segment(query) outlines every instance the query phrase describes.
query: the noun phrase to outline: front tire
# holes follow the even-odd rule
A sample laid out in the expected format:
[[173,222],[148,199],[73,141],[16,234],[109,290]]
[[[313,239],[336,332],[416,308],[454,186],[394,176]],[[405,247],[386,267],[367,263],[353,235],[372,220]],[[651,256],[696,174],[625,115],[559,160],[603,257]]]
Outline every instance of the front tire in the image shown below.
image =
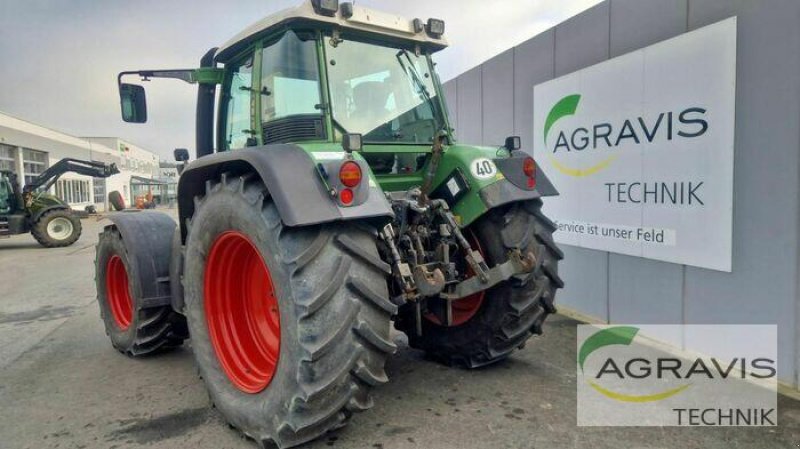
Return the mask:
[[385,358],[396,349],[389,338],[390,317],[397,309],[389,300],[384,272],[389,268],[379,259],[373,234],[349,222],[294,228],[285,227],[261,180],[254,176],[232,177],[223,175],[221,181],[207,182],[205,195],[197,200],[186,243],[184,276],[185,310],[191,332],[196,362],[212,401],[228,423],[261,444],[288,447],[304,443],[345,424],[352,413],[372,407],[371,388],[388,381],[384,369]]
[[36,220],[32,227],[31,232],[34,238],[43,246],[47,248],[63,247],[70,246],[78,240],[82,232],[82,226],[79,218],[68,209],[54,209],[42,213]]
[[516,349],[523,346],[532,335],[542,334],[542,326],[548,315],[556,311],[553,303],[557,289],[564,286],[558,274],[558,262],[564,256],[554,243],[551,235],[557,227],[541,213],[542,201],[537,199],[523,203],[517,203],[490,211],[467,229],[477,240],[487,264],[491,267],[506,261],[509,250],[520,249],[524,255],[530,251],[535,255],[537,264],[534,270],[526,275],[514,277],[491,288],[473,298],[466,298],[464,305],[453,304],[454,317],[463,317],[454,321],[453,326],[446,326],[429,314],[422,321],[422,336],[417,335],[413,308],[403,306],[395,326],[408,335],[410,346],[426,351],[433,358],[447,363],[476,368],[497,362],[506,358]]

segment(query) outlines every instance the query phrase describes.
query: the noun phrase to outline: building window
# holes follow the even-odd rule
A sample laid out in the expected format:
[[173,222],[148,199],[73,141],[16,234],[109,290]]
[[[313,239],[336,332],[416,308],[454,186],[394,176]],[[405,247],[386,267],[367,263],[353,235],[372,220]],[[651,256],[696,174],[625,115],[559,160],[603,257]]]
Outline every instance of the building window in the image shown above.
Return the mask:
[[70,204],[85,203],[91,202],[89,194],[90,189],[89,185],[89,181],[81,180],[66,180],[62,179],[57,181],[56,186],[56,196],[60,198],[64,201]]
[[26,185],[32,183],[36,176],[42,173],[47,167],[47,154],[48,153],[24,148],[23,151],[23,156],[24,176]]
[[0,170],[7,171],[16,172],[14,155],[15,151],[15,147],[10,146],[2,144],[0,144]]
[[94,203],[99,204],[105,203],[106,191],[106,183],[104,178],[93,178],[93,183],[94,189],[93,193],[94,199]]

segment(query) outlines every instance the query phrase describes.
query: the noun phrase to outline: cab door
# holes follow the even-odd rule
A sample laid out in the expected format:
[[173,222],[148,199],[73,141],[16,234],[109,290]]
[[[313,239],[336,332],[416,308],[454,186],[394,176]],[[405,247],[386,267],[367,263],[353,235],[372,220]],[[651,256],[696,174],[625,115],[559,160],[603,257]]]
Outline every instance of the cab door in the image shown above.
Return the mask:
[[12,187],[10,182],[7,176],[3,174],[0,174],[0,215],[6,215],[10,213],[14,208],[14,196]]
[[230,68],[226,74],[221,97],[219,134],[220,138],[220,148],[227,151],[258,145],[257,134],[254,117],[253,79],[254,65],[253,53],[252,52],[237,61],[226,65]]

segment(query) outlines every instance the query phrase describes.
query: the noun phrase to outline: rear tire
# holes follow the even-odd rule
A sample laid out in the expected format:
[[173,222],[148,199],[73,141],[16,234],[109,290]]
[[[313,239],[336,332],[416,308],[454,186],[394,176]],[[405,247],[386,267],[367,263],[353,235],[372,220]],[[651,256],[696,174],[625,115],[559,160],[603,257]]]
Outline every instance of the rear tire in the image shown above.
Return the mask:
[[140,298],[142,290],[136,270],[136,266],[128,256],[124,242],[120,233],[115,226],[108,226],[100,235],[96,250],[96,279],[97,297],[101,315],[106,331],[115,349],[129,356],[143,356],[165,349],[181,345],[188,335],[184,318],[173,311],[170,305],[146,308],[142,307]]
[[42,213],[36,220],[31,229],[32,236],[43,246],[47,248],[64,247],[70,246],[78,240],[82,232],[82,226],[79,218],[68,209],[54,209]]
[[[291,228],[285,227],[261,180],[254,176],[232,177],[224,175],[220,181],[207,181],[205,196],[197,198],[186,243],[184,276],[185,310],[191,332],[196,362],[212,401],[230,425],[261,444],[289,447],[305,443],[345,424],[352,413],[372,407],[371,388],[387,382],[383,362],[396,348],[389,338],[391,316],[397,309],[389,300],[384,272],[389,268],[378,257],[374,234],[350,222]],[[263,295],[263,278],[272,279],[266,295],[278,302],[259,317],[248,294],[240,295],[242,285]],[[218,322],[224,323],[223,330],[233,328],[236,339],[221,340]],[[240,249],[227,251],[220,249],[232,235]],[[264,318],[272,324],[266,328],[257,323],[261,317],[274,312],[278,317]],[[270,360],[277,339],[279,350],[276,363]],[[243,311],[253,318],[241,319],[233,311]],[[263,265],[253,266],[253,257],[262,259]],[[231,368],[231,360],[240,362],[240,368]],[[223,273],[227,262],[229,276],[212,275]],[[246,377],[255,372],[253,383]],[[233,276],[234,282],[224,280]]]
[[463,324],[449,327],[423,317],[422,336],[417,336],[415,329],[414,309],[409,306],[402,307],[394,326],[408,335],[410,346],[426,351],[433,358],[449,364],[454,364],[475,368],[497,362],[506,358],[516,349],[523,346],[532,335],[542,334],[542,326],[548,315],[556,311],[553,304],[556,290],[564,285],[558,274],[557,263],[563,256],[551,237],[556,226],[541,213],[541,199],[521,203],[517,203],[490,211],[469,228],[477,238],[487,263],[490,267],[507,261],[508,250],[519,249],[525,254],[530,251],[536,256],[537,265],[533,272],[523,276],[514,277],[486,291],[477,311]]

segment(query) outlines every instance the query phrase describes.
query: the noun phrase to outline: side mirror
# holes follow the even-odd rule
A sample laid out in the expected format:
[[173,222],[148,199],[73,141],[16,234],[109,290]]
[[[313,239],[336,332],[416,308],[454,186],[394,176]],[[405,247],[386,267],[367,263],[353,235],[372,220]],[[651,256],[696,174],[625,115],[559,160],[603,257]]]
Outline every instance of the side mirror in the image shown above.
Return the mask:
[[189,160],[189,153],[187,149],[183,148],[178,148],[174,150],[174,155],[175,161],[180,162],[185,162]]
[[187,149],[183,148],[176,148],[174,151],[174,157],[177,162],[182,162],[176,167],[178,175],[181,175],[184,170],[188,164],[189,157],[189,153]]
[[122,118],[125,122],[134,123],[145,123],[147,120],[147,114],[145,90],[143,86],[123,83],[119,85],[119,89],[121,105]]

